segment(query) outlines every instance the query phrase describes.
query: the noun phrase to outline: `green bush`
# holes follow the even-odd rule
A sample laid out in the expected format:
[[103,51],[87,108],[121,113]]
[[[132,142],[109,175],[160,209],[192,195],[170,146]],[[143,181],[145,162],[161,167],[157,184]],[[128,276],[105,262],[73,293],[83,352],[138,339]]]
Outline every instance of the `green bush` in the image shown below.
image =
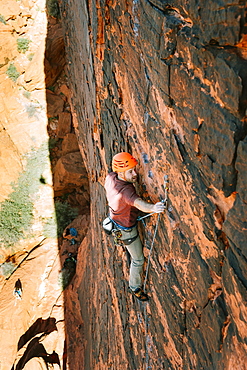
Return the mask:
[[29,118],[35,117],[35,118],[39,119],[39,115],[41,112],[41,111],[45,109],[44,106],[42,106],[40,102],[36,101],[35,102],[31,102],[27,105],[26,106],[26,111],[27,113]]
[[16,265],[14,263],[10,262],[3,262],[5,263],[1,264],[0,269],[1,275],[2,275],[6,278],[8,278],[13,273],[16,268]]
[[[21,239],[29,236],[33,218],[33,204],[37,193],[40,186],[46,182],[42,175],[49,159],[49,149],[47,143],[37,150],[33,150],[25,156],[26,158],[26,166],[25,170],[20,176],[17,182],[11,186],[13,190],[8,199],[1,203],[0,216],[0,247],[9,248]],[[69,203],[65,201],[55,201],[55,213],[53,217],[44,220],[44,228],[43,232],[45,237],[60,237],[65,229],[78,215],[78,209],[71,207]]]
[[55,86],[51,86],[47,87],[47,89],[53,92],[55,92]]
[[[62,143],[62,139],[57,138],[53,138],[51,136],[49,139],[49,149],[50,153],[61,141]],[[51,121],[50,117],[49,120],[50,121]]]
[[23,94],[23,96],[27,98],[28,99],[30,99],[31,95],[32,94],[28,91],[24,91]]
[[52,218],[48,219],[44,226],[44,236],[47,237],[58,237],[62,236],[64,230],[78,215],[78,209],[71,207],[69,203],[65,202],[57,201],[55,203],[55,214]]
[[29,48],[29,44],[31,41],[25,38],[18,38],[17,41],[17,48],[18,52],[22,53],[26,53],[26,52]]
[[33,206],[31,201],[30,201],[28,192],[23,188],[18,190],[17,190],[12,193],[10,199],[5,200],[1,207],[0,220],[0,231],[1,235],[0,238],[0,242],[6,247],[8,247],[15,243],[24,236],[24,232],[30,227],[32,218],[32,214]]
[[60,18],[60,11],[59,7],[58,0],[47,0],[46,3],[47,10],[48,14],[49,15],[55,18]]
[[58,236],[61,236],[64,230],[78,215],[78,209],[74,208],[71,207],[69,203],[65,202],[63,203],[59,201],[55,202],[55,207],[57,226],[57,230]]
[[30,62],[33,58],[34,56],[34,53],[30,53],[27,57]]
[[61,289],[62,290],[63,290],[68,286],[72,279],[76,271],[76,260],[72,257],[67,257],[65,261],[62,269],[58,276],[58,284],[60,285]]
[[8,248],[22,238],[28,235],[29,230],[32,223],[33,215],[33,202],[40,185],[40,180],[46,164],[48,160],[48,149],[43,146],[40,149],[31,151],[26,157],[27,162],[25,171],[20,176],[16,184],[12,184],[13,190],[8,199],[1,203],[0,218],[0,246]]
[[4,16],[0,14],[0,22],[4,24],[6,24],[6,21]]
[[12,63],[10,63],[10,64],[6,72],[6,73],[10,79],[14,81],[15,83],[17,79],[20,75],[20,74],[17,70],[14,64]]
[[37,112],[37,107],[38,109],[39,105],[31,103],[29,104],[31,105],[26,106],[26,111],[28,115],[28,118],[31,118],[35,116]]

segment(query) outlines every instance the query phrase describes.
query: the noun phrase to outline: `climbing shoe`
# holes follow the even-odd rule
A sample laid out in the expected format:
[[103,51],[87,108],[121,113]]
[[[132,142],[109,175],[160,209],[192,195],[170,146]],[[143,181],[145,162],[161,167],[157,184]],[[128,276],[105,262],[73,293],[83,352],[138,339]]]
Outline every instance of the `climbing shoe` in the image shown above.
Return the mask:
[[134,292],[132,289],[128,288],[128,291],[135,296],[138,300],[142,302],[150,300],[149,299],[149,298],[147,294],[145,293],[144,292],[141,288],[137,288]]

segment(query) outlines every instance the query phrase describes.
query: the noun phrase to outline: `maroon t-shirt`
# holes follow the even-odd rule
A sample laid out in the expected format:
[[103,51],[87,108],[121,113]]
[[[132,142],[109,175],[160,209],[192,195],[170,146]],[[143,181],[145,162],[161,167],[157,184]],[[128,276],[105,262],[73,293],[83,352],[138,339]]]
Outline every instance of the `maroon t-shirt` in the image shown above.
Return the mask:
[[111,172],[106,176],[105,184],[106,194],[109,206],[110,212],[110,216],[114,221],[122,226],[127,227],[131,227],[135,225],[139,212],[139,211],[134,205],[135,200],[139,197],[136,192],[135,188],[133,184],[122,180],[119,180],[116,172]]

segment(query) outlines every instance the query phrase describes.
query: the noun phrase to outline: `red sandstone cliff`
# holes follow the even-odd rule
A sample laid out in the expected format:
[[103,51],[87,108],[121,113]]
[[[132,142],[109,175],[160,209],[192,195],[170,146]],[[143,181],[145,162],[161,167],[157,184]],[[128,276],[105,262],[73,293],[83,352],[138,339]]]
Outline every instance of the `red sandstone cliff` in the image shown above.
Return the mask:
[[[80,329],[83,347],[78,347],[70,333],[71,351],[68,355],[71,368],[86,369],[245,369],[247,356],[246,337],[247,333],[246,300],[246,220],[247,216],[246,197],[246,78],[247,64],[244,43],[245,3],[214,2],[154,1],[71,1],[62,3],[62,12],[76,129],[89,177],[91,204],[91,224],[83,259],[79,263],[84,266],[74,287],[74,294],[78,294],[83,323]],[[148,284],[148,290],[152,298],[146,309],[131,298],[127,292],[128,265],[124,253],[114,247],[112,241],[102,233],[101,223],[107,212],[103,183],[110,166],[112,155],[121,150],[130,150],[139,160],[140,192],[146,199],[154,202],[164,195],[163,180],[165,174],[169,176],[170,183],[169,200],[170,210],[162,216],[152,256]],[[154,215],[148,220],[144,235],[145,242],[150,245],[156,220]]]
[[[63,34],[59,20],[51,17],[47,25],[44,0],[1,1],[0,28],[2,49],[0,106],[1,118],[1,213],[16,203],[22,208],[14,208],[21,219],[32,202],[32,219],[25,230],[4,222],[7,229],[20,231],[20,237],[9,241],[1,235],[0,280],[0,370],[66,369],[71,370],[109,369],[245,370],[247,354],[246,341],[246,241],[246,182],[246,101],[246,36],[244,2],[210,1],[206,3],[175,1],[86,1],[74,0],[61,2]],[[112,240],[102,232],[101,223],[108,211],[103,185],[113,155],[120,150],[130,150],[139,160],[139,192],[147,200],[155,202],[164,196],[163,175],[169,175],[169,210],[161,218],[152,254],[147,287],[151,299],[147,306],[139,303],[127,293],[128,261],[124,251],[115,248]],[[58,236],[58,225],[54,221],[54,207],[58,216],[57,202],[79,208],[80,215],[72,224],[79,232],[78,243],[74,245]],[[146,246],[151,244],[157,218],[153,215],[140,230]],[[28,54],[17,50],[17,38],[31,39]],[[80,158],[80,152],[84,160],[90,185],[90,226],[87,233],[89,191],[84,167]],[[63,33],[66,47],[67,67],[64,74],[64,54]],[[21,299],[16,295],[18,288],[22,293]],[[146,258],[150,249],[144,248]]]
[[[10,1],[0,0],[0,86],[0,143],[0,166],[1,170],[0,187],[0,331],[0,370],[65,368],[67,363],[64,309],[64,290],[72,278],[76,267],[76,259],[79,245],[86,233],[88,225],[88,203],[89,199],[87,174],[83,163],[72,123],[69,101],[69,92],[66,82],[64,44],[61,23],[58,19],[47,15],[45,0],[32,0]],[[75,242],[72,246],[69,240],[61,237],[64,228],[70,224],[79,231]]]

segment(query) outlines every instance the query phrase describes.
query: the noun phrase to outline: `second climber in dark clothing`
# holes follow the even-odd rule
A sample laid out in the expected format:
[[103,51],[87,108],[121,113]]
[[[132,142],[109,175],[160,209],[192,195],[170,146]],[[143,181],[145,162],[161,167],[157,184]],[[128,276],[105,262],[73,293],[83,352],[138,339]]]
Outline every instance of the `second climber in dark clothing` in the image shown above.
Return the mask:
[[[120,230],[122,235],[120,239],[123,241],[131,257],[130,273],[129,280],[129,289],[139,300],[143,301],[148,300],[148,296],[142,291],[142,276],[144,260],[143,247],[136,226],[139,210],[146,213],[150,213],[152,212],[159,213],[164,211],[165,207],[162,202],[158,202],[155,204],[149,203],[141,199],[137,193],[133,184],[137,181],[136,165],[138,164],[137,160],[130,154],[125,152],[121,152],[114,156],[112,162],[112,166],[113,172],[109,173],[106,178],[105,183],[106,194],[109,206],[109,215],[116,228]],[[130,244],[126,243],[127,240],[133,240]]]

